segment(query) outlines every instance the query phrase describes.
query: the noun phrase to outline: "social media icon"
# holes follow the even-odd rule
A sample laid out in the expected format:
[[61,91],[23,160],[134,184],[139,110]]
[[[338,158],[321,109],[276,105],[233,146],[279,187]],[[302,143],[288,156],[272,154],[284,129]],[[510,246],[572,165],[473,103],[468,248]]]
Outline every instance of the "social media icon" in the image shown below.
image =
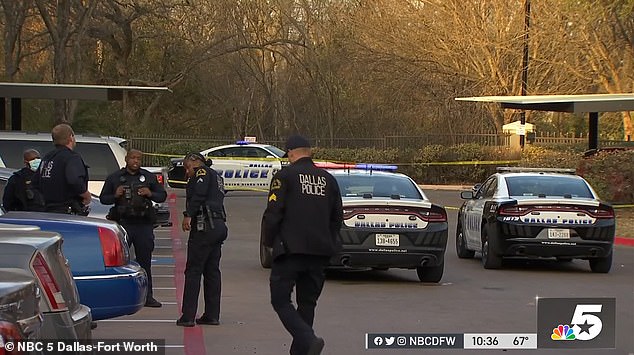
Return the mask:
[[381,346],[383,343],[383,338],[379,336],[376,336],[374,339],[374,344],[377,346]]
[[406,344],[406,337],[403,336],[399,336],[397,339],[397,345],[401,346],[405,346]]
[[389,346],[393,345],[395,341],[395,337],[391,336],[393,337],[386,337],[385,339],[385,343],[388,347]]

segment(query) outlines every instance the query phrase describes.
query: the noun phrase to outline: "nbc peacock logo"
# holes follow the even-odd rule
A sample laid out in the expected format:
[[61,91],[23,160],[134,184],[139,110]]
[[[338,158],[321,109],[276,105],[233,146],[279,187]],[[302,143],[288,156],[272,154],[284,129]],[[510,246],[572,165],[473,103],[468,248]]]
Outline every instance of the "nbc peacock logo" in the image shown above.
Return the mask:
[[551,335],[551,339],[557,341],[562,341],[575,340],[576,338],[574,331],[569,325],[558,325],[558,327],[554,328],[552,333]]

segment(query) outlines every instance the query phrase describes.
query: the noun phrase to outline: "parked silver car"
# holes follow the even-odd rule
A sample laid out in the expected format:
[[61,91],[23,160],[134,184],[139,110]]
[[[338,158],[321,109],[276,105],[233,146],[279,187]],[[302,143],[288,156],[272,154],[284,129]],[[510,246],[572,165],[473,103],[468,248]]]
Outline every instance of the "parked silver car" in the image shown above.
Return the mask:
[[40,338],[40,329],[42,321],[39,305],[41,298],[41,294],[36,282],[31,273],[24,270],[13,268],[0,268],[0,353],[2,353],[2,345],[8,342],[12,342],[24,340],[35,340]]
[[44,339],[91,339],[91,313],[89,308],[79,303],[79,296],[66,259],[62,253],[62,238],[59,233],[40,231],[38,227],[4,224],[0,224],[0,268],[17,268],[30,272],[35,278],[42,293],[40,304],[43,320],[40,336]]

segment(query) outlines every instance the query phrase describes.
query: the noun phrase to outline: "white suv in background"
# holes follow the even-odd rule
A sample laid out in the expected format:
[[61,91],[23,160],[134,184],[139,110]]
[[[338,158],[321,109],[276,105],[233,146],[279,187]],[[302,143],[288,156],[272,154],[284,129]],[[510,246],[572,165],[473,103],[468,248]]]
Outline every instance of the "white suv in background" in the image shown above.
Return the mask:
[[[121,144],[124,140],[114,137],[83,135],[76,134],[77,145],[75,149],[82,157],[89,169],[89,192],[99,196],[105,180],[108,175],[124,166],[126,151]],[[23,151],[31,148],[39,151],[43,155],[54,149],[51,133],[30,133],[14,131],[1,131],[0,136],[0,154],[6,167],[17,169],[23,168]]]
[[[89,177],[88,190],[98,199],[107,176],[125,166],[125,158],[127,151],[125,147],[127,140],[118,137],[74,134],[77,142],[75,151],[79,153],[88,167]],[[54,149],[51,133],[33,133],[17,131],[0,131],[0,166],[4,165],[9,168],[20,169],[24,166],[23,159],[23,152],[27,149],[36,149],[43,155]],[[169,206],[167,201],[163,203],[153,203],[157,213],[157,225],[170,226],[169,215]],[[159,182],[165,185],[166,177],[165,168],[145,168],[156,175]],[[104,217],[107,212],[107,208],[98,208],[98,212],[95,208],[90,216]]]

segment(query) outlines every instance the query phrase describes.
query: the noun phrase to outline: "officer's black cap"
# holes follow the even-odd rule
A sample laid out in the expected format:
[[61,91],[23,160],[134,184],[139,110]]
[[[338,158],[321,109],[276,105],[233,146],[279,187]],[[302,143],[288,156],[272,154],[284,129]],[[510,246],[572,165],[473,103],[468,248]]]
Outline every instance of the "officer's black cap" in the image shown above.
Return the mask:
[[307,139],[300,135],[293,135],[289,137],[288,138],[285,145],[285,149],[286,153],[283,157],[287,157],[288,155],[288,151],[299,148],[311,148],[310,143]]

